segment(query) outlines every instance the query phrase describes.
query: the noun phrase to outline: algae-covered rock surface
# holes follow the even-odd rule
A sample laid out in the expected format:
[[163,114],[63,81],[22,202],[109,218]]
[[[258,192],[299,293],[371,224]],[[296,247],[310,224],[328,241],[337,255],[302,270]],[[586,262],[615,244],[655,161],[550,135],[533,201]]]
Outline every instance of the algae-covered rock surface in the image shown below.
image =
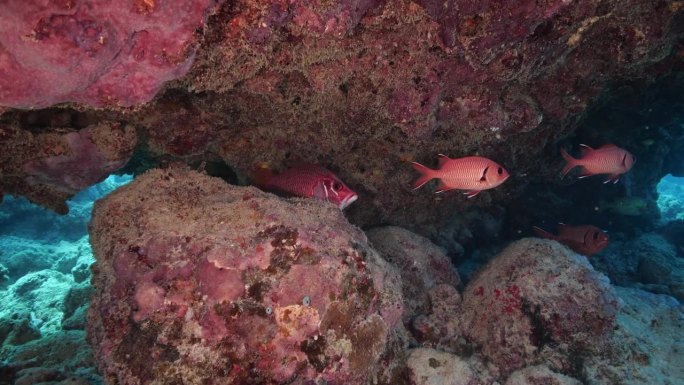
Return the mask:
[[95,204],[90,230],[96,262],[94,278],[95,294],[89,313],[88,331],[98,365],[108,382],[132,384],[163,384],[175,381],[198,383],[219,380],[228,383],[307,383],[326,380],[331,383],[364,384],[372,377],[388,381],[404,350],[400,339],[403,302],[398,274],[369,247],[364,233],[348,223],[338,208],[326,202],[299,199],[288,201],[252,188],[230,186],[222,180],[182,168],[149,171]]

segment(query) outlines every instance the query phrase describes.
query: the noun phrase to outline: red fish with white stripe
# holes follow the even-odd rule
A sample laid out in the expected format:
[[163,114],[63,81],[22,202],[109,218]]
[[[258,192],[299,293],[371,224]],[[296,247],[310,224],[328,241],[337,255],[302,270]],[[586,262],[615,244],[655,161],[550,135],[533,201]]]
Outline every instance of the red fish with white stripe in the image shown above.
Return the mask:
[[635,157],[629,152],[613,144],[607,144],[595,149],[583,144],[582,143],[581,148],[582,156],[578,159],[574,158],[568,154],[565,150],[561,149],[561,153],[563,157],[567,162],[562,171],[563,177],[575,167],[581,167],[581,173],[579,178],[582,178],[599,174],[608,174],[608,178],[603,182],[606,183],[610,182],[617,183],[622,175],[629,171],[636,161]]
[[454,189],[466,190],[465,195],[469,198],[476,196],[480,191],[494,188],[500,185],[508,179],[510,175],[502,166],[491,160],[480,156],[472,156],[454,159],[450,158],[445,155],[439,154],[439,169],[435,170],[422,165],[416,162],[412,162],[413,168],[422,174],[420,178],[414,182],[414,188],[416,189],[433,179],[439,179],[440,182],[436,190],[437,193]]

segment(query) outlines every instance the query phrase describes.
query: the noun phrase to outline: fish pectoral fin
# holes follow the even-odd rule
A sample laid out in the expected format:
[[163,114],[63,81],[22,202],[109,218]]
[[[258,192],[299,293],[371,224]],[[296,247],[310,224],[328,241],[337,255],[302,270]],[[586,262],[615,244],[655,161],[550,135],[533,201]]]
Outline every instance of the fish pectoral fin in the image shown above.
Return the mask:
[[464,191],[464,196],[465,194],[468,199],[472,198],[478,195],[481,191],[482,190],[470,190],[465,192]]
[[487,172],[489,168],[489,166],[487,166],[483,171],[482,175],[480,179],[480,182],[486,182],[487,179],[486,178]]
[[606,184],[611,182],[614,184],[616,184],[619,180],[621,175],[619,174],[610,174],[607,179],[602,183]]

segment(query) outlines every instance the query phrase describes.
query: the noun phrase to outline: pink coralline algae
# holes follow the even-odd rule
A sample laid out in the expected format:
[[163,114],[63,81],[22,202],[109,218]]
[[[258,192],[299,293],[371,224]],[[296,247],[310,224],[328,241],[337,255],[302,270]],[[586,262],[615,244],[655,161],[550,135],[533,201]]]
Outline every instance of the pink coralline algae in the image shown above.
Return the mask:
[[[94,127],[64,134],[63,139],[66,145],[57,149],[58,155],[54,155],[32,160],[25,163],[24,168],[29,184],[42,184],[51,186],[69,194],[73,194],[103,180],[111,173],[124,166],[132,154],[133,146],[128,146],[124,149],[117,149],[111,146],[114,143],[100,142],[98,148],[97,135],[101,129]],[[115,149],[115,154],[108,153]]]
[[131,385],[160,383],[365,384],[372,377],[388,383],[404,351],[401,323],[403,304],[398,273],[369,247],[364,233],[349,224],[339,210],[314,200],[285,200],[253,188],[233,187],[218,179],[182,168],[152,169],[97,203],[89,229],[96,259],[93,280],[96,292],[89,312],[88,333],[100,371],[111,382]]
[[619,306],[619,301],[607,278],[594,270],[585,258],[554,242],[532,238],[528,238],[516,242],[504,250],[480,272],[468,285],[463,295],[461,322],[462,332],[467,339],[481,348],[481,353],[499,368],[501,374],[506,374],[539,360],[543,349],[559,349],[559,355],[574,354],[591,351],[611,336]]
[[138,139],[136,131],[132,126],[112,121],[101,121],[78,130],[62,127],[37,133],[21,130],[11,125],[0,125],[0,143],[4,151],[0,154],[0,172],[3,176],[0,189],[10,194],[22,194],[33,202],[41,204],[63,214],[69,212],[65,201],[78,192],[105,179],[109,175],[124,166],[131,158]]
[[146,0],[85,1],[77,0],[11,0],[0,3],[0,105],[18,108],[40,108],[63,102],[77,102],[99,107],[106,106],[130,106],[149,101],[167,81],[183,76],[193,62],[197,28],[202,26],[207,12],[216,2],[212,0],[172,1]]
[[441,284],[456,286],[460,283],[460,278],[444,251],[427,239],[400,227],[388,226],[368,230],[367,235],[373,246],[384,259],[396,266],[401,275],[403,291],[405,302],[405,319],[429,311],[430,305],[428,294],[432,288]]

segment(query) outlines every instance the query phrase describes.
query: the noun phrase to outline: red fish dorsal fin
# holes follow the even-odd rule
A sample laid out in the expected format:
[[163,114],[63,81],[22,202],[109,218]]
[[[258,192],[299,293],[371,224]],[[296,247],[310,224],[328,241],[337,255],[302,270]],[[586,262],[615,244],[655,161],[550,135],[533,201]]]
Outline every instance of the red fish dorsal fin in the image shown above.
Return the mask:
[[580,144],[580,151],[583,156],[592,151],[594,151],[595,150],[591,147],[585,144]]
[[438,154],[438,163],[440,168],[447,162],[451,160],[453,160],[447,156],[443,154]]
[[533,226],[533,231],[535,235],[539,238],[554,239],[555,235],[552,234],[541,228],[537,226]]
[[605,144],[598,148],[599,149],[606,149],[617,148],[619,147],[614,144],[610,143],[609,144]]
[[563,234],[565,231],[569,230],[572,226],[566,224],[561,222],[558,222],[557,226],[558,232],[559,235]]

